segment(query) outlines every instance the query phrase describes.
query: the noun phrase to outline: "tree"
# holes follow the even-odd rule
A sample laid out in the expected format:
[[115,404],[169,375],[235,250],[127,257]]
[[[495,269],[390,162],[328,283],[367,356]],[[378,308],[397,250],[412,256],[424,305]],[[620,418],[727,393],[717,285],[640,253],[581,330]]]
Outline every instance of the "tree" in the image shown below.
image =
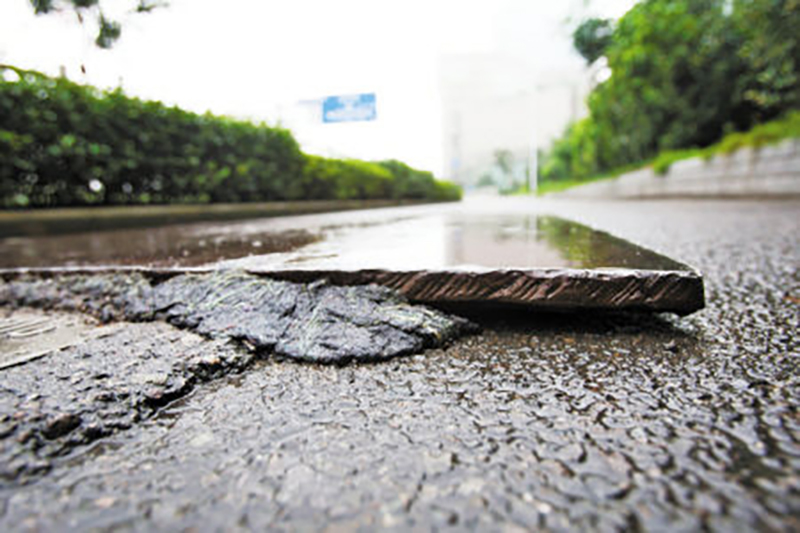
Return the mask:
[[477,183],[477,187],[490,187],[496,185],[494,179],[490,173],[486,172],[481,175]]
[[511,173],[513,167],[514,159],[513,153],[509,150],[505,149],[498,149],[493,152],[496,165],[505,176]]
[[[29,0],[36,15],[43,15],[70,9],[74,11],[79,22],[83,24],[86,16],[91,14],[96,17],[98,25],[98,33],[95,39],[95,43],[99,48],[108,49],[120,38],[122,28],[120,23],[109,19],[104,15],[99,0]],[[136,13],[150,13],[153,9],[166,5],[165,3],[151,0],[135,0],[132,11]]]
[[574,33],[574,47],[591,63],[602,55],[607,58],[611,77],[595,87],[588,100],[589,117],[569,127],[544,158],[541,174],[548,179],[578,178],[642,163],[664,151],[689,148],[703,148],[717,142],[728,132],[746,130],[800,107],[800,0],[642,0],[615,23],[591,19],[583,23]]
[[735,0],[732,18],[743,34],[743,43],[738,53],[745,66],[745,71],[738,81],[743,103],[752,116],[746,117],[753,122],[762,122],[778,116],[787,109],[800,108],[800,36],[800,0]]
[[606,19],[590,18],[583,22],[578,27],[573,33],[573,44],[575,48],[584,58],[590,65],[603,56],[611,43],[614,30],[613,21]]
[[505,187],[512,190],[515,186],[513,173],[515,160],[514,162],[514,154],[508,149],[496,149],[493,154],[495,161],[495,165],[502,175]]
[[645,160],[659,151],[694,146],[707,146],[722,137],[727,124],[736,113],[735,108],[739,100],[733,80],[739,79],[743,66],[736,53],[741,44],[740,34],[730,18],[723,14],[724,0],[647,0],[633,7],[618,23],[606,56],[613,75],[610,79],[596,88],[589,101],[591,115],[604,139],[605,146],[598,153],[603,167],[611,168]]

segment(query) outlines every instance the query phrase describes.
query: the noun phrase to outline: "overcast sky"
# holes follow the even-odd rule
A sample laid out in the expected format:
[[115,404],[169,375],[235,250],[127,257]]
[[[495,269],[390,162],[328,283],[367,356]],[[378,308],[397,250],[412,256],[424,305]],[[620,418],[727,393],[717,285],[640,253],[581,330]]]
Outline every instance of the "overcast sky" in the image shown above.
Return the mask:
[[105,0],[109,17],[123,21],[123,38],[108,52],[93,47],[94,27],[79,25],[73,12],[34,17],[28,0],[1,0],[0,5],[0,61],[56,75],[63,64],[69,78],[103,87],[122,86],[128,94],[178,105],[184,108],[271,122],[287,117],[296,102],[330,95],[369,92],[377,93],[379,120],[373,123],[313,125],[295,124],[299,140],[307,150],[368,159],[397,158],[438,173],[442,165],[437,63],[442,54],[498,52],[522,55],[546,73],[558,68],[566,71],[582,69],[582,62],[571,49],[569,35],[575,21],[588,14],[619,17],[635,0],[425,0],[169,0],[169,6],[141,16],[125,12],[136,3],[132,0]]

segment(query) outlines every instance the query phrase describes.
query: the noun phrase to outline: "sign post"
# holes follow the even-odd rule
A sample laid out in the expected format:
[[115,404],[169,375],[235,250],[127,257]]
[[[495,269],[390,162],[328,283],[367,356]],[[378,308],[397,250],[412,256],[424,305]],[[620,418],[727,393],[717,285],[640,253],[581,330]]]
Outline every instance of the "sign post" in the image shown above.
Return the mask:
[[361,121],[373,121],[377,119],[376,102],[376,98],[374,93],[367,93],[363,94],[325,97],[322,103],[322,119],[323,123],[331,123]]

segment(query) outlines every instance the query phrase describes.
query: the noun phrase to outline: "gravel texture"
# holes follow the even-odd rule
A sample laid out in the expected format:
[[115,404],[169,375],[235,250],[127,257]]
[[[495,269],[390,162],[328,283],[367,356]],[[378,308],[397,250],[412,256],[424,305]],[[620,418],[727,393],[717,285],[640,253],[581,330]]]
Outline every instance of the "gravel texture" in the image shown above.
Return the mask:
[[202,337],[159,323],[141,325],[123,324],[108,327],[96,338],[62,350],[41,360],[3,370],[0,392],[0,483],[13,486],[47,472],[53,459],[64,455],[78,447],[127,429],[156,413],[158,408],[191,392],[197,384],[231,372],[239,372],[252,362],[253,355],[224,341],[205,341]]

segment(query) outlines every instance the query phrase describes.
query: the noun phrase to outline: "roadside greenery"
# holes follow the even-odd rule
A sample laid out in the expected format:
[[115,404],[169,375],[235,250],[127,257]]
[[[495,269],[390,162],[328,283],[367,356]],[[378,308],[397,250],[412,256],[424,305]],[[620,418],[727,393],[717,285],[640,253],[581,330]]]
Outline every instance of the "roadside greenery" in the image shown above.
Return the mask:
[[661,154],[652,161],[654,173],[662,175],[666,174],[673,163],[683,160],[698,157],[708,160],[720,155],[729,155],[742,148],[752,147],[757,148],[776,143],[789,138],[800,138],[800,111],[789,112],[784,118],[756,126],[748,132],[727,134],[720,142],[702,149],[695,148],[665,152]]
[[[643,0],[613,25],[607,20],[583,23],[575,33],[575,45],[590,63],[604,56],[612,76],[595,87],[588,99],[589,116],[570,126],[541,159],[540,178],[542,183],[586,180],[599,175],[616,174],[624,167],[643,166],[660,154],[678,152],[683,156],[697,155],[726,136],[726,149],[732,149],[736,143],[757,144],[756,138],[785,135],[787,123],[775,123],[769,131],[754,129],[755,133],[741,134],[757,125],[777,119],[800,106],[800,3],[795,0]],[[668,166],[667,160],[677,155],[664,155],[659,167]]]
[[574,179],[546,180],[540,181],[537,187],[536,194],[539,195],[543,195],[562,191],[594,181],[597,181],[607,179],[612,179],[618,177],[621,173],[615,173],[611,174],[605,174],[594,176],[588,178]]
[[639,164],[622,167],[613,171],[584,178],[551,180],[541,181],[536,193],[540,195],[561,191],[595,181],[616,178],[623,174],[637,170],[651,165],[656,175],[664,175],[668,173],[672,165],[679,161],[700,157],[707,161],[715,157],[729,155],[743,148],[759,148],[780,142],[787,139],[800,139],[800,111],[794,111],[789,113],[783,118],[758,125],[747,132],[736,132],[727,135],[719,142],[704,148],[692,148],[680,150],[666,151],[651,159]]
[[104,92],[73,82],[7,66],[0,66],[0,175],[0,202],[3,207],[53,207],[57,206],[227,202],[340,199],[393,199],[454,200],[460,198],[461,189],[451,184],[436,181],[431,173],[414,169],[398,161],[374,162],[329,159],[303,154],[289,130],[206,114],[200,115],[164,105],[125,96],[121,90]]

